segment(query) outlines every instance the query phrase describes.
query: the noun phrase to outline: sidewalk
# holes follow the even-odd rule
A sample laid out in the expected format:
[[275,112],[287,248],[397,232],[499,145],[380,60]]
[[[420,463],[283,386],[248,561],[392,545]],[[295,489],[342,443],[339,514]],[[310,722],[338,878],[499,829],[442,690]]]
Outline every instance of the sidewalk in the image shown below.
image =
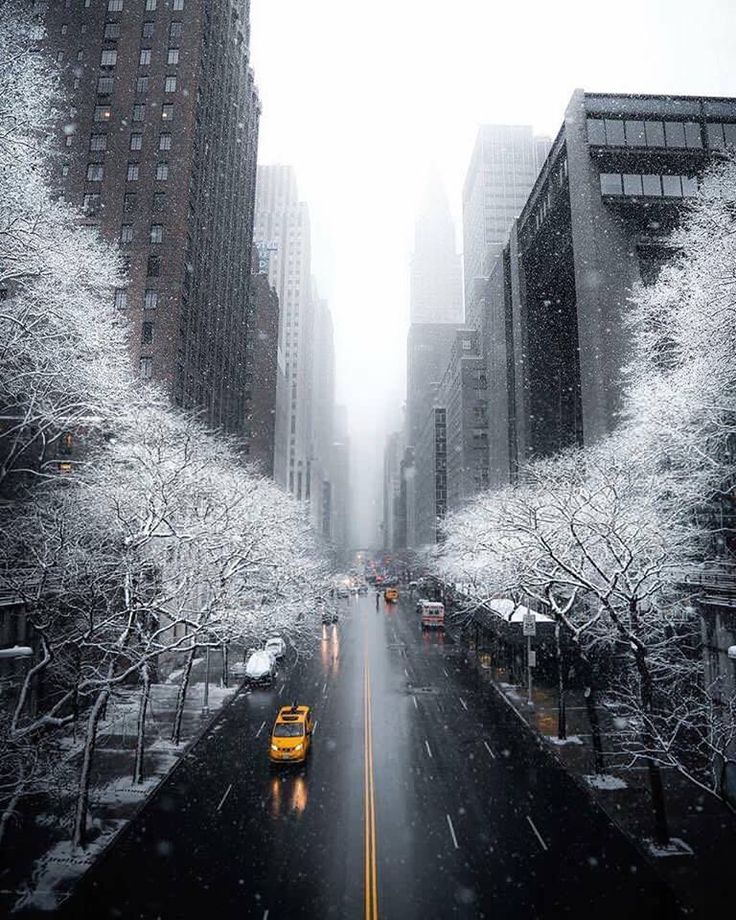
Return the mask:
[[0,878],[0,916],[27,909],[52,911],[63,901],[79,879],[138,811],[221,708],[237,691],[240,682],[232,679],[230,688],[221,688],[221,667],[212,655],[207,711],[203,711],[205,658],[195,660],[183,716],[181,742],[178,746],[170,740],[175,710],[179,672],[173,672],[165,682],[152,685],[146,721],[146,747],[143,766],[143,782],[135,785],[132,781],[140,688],[120,688],[110,700],[106,719],[100,725],[90,797],[89,843],[84,850],[74,850],[69,842],[76,790],[77,768],[82,748],[83,727],[78,727],[76,738],[70,733],[64,744],[70,769],[70,782],[53,801],[46,796],[26,801],[19,819],[7,835]]
[[673,770],[663,771],[669,826],[675,845],[672,852],[661,852],[651,842],[653,822],[646,767],[623,768],[627,757],[615,749],[614,713],[601,706],[598,710],[603,744],[605,773],[595,775],[591,729],[582,692],[566,694],[567,740],[557,739],[558,708],[556,688],[540,685],[533,688],[531,705],[527,699],[527,687],[511,683],[505,670],[477,660],[474,652],[468,652],[467,661],[498,693],[530,732],[534,732],[543,746],[644,855],[674,892],[689,917],[711,918],[731,915],[736,910],[730,875],[736,856],[736,818],[713,797],[701,792]]

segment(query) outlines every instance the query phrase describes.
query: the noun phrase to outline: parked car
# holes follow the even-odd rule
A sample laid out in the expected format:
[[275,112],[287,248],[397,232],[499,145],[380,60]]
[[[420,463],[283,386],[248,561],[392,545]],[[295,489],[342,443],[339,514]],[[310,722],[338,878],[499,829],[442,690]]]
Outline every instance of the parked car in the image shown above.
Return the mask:
[[267,685],[273,682],[276,675],[276,660],[267,650],[261,649],[253,652],[248,659],[246,665],[245,674],[250,683],[258,685]]
[[275,636],[268,639],[265,643],[264,647],[266,651],[272,654],[275,659],[278,659],[283,657],[286,651],[286,644],[282,638],[277,636]]

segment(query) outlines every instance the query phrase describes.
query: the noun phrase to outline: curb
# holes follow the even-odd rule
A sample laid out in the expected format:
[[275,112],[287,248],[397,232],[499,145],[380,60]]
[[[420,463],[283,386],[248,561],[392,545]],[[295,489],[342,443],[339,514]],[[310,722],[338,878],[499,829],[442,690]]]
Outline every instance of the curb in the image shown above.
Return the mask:
[[[81,883],[94,869],[108,858],[114,846],[130,832],[142,813],[154,799],[164,784],[168,782],[208,731],[223,717],[230,707],[241,694],[245,685],[242,681],[236,688],[234,692],[223,704],[199,729],[191,739],[182,747],[180,756],[167,772],[162,775],[146,796],[136,805],[131,815],[90,862],[86,869],[78,876],[68,892],[59,892],[59,903],[55,913],[61,917],[64,917],[69,905]],[[48,912],[39,912],[36,908],[18,911],[17,916],[21,918],[32,918],[36,916],[48,916]]]

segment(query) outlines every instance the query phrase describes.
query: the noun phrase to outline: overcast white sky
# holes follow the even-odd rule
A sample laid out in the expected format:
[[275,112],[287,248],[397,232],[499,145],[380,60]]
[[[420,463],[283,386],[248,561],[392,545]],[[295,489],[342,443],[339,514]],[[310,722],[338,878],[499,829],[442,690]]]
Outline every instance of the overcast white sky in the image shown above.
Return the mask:
[[444,179],[457,224],[460,251],[460,192],[478,123],[532,124],[538,133],[556,134],[570,94],[576,86],[591,91],[736,95],[736,0],[620,0],[616,3],[581,0],[252,0],[252,54],[263,105],[259,161],[291,163],[296,167],[302,197],[309,203],[314,235],[313,268],[321,291],[328,299],[335,319],[339,400],[348,404],[356,456],[354,474],[359,518],[365,522],[359,541],[366,542],[372,500],[381,501],[375,477],[386,431],[398,426],[404,393],[405,339],[408,311],[408,266],[416,207],[429,168],[436,167]]

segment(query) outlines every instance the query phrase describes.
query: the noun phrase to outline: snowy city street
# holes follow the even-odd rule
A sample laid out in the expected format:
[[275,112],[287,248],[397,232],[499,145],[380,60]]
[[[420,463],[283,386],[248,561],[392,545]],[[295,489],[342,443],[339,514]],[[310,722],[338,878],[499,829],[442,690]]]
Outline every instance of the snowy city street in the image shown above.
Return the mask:
[[[380,915],[389,918],[530,916],[673,917],[672,897],[632,846],[594,809],[571,780],[548,762],[519,726],[516,717],[493,693],[481,688],[464,665],[462,649],[442,634],[423,634],[411,599],[376,607],[372,596],[342,601],[340,625],[325,627],[310,659],[302,659],[269,689],[242,694],[189,754],[98,867],[88,874],[62,916],[108,916],[114,906],[123,916],[358,917],[363,909],[365,757],[370,757],[377,831],[368,858],[375,867]],[[268,762],[269,729],[278,706],[293,699],[313,706],[316,719],[314,746],[308,765],[275,769]],[[366,752],[364,716],[366,691],[370,699],[373,738]]]
[[736,802],[736,3],[732,0],[624,0],[606,6],[581,0],[399,0],[0,0],[0,917],[46,920],[725,920],[735,914]]

